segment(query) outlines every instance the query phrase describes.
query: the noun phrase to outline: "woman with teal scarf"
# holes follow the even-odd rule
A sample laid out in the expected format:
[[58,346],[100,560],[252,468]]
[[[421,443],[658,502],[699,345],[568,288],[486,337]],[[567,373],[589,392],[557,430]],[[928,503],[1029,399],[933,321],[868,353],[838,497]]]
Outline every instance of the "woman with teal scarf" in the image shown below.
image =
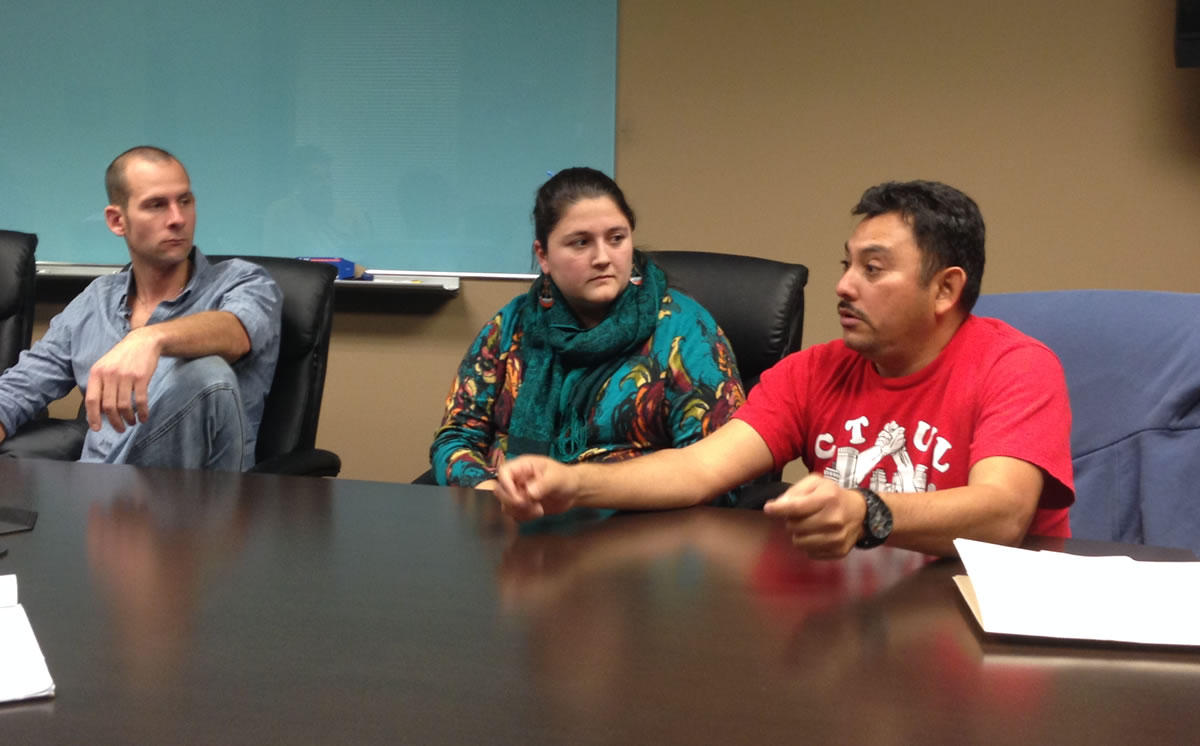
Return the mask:
[[511,301],[483,328],[464,357],[447,399],[445,416],[431,447],[432,471],[437,483],[492,488],[496,468],[505,458],[528,453],[542,454],[566,463],[631,458],[654,450],[685,446],[718,429],[745,399],[730,345],[709,313],[694,300],[667,285],[663,271],[633,247],[634,214],[614,180],[591,168],[570,168],[556,174],[538,189],[533,215],[535,230],[533,249],[542,273],[527,292]]

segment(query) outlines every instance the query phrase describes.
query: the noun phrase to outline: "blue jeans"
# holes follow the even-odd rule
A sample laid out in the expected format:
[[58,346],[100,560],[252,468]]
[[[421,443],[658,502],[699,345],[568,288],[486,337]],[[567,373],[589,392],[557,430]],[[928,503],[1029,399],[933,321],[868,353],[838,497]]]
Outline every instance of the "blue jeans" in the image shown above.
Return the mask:
[[151,467],[188,468],[241,471],[253,464],[253,454],[247,454],[247,427],[237,378],[229,364],[216,355],[193,359],[162,357],[149,385],[149,419],[126,429],[124,433],[117,433],[105,418],[100,431],[87,430],[80,462],[123,463]]

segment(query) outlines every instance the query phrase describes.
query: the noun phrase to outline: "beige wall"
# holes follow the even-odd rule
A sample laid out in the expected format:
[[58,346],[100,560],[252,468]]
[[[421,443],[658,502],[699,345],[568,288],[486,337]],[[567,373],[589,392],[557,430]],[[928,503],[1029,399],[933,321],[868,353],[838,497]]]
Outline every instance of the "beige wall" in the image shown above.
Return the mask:
[[[989,260],[984,291],[1093,287],[1200,291],[1200,208],[1200,71],[1174,69],[1172,55],[1174,0],[1074,0],[994,2],[979,0],[911,0],[899,4],[864,0],[758,0],[754,2],[621,0],[619,41],[617,175],[639,215],[638,243],[658,249],[692,249],[756,254],[807,263],[811,270],[805,340],[822,341],[838,334],[832,296],[842,245],[854,222],[847,213],[864,187],[888,179],[933,178],[959,186],[978,199],[989,225]],[[461,294],[434,313],[339,313],[335,326],[319,443],[342,454],[345,478],[406,481],[427,467],[426,452],[450,378],[466,345],[489,315],[522,288],[517,282],[465,281]]]

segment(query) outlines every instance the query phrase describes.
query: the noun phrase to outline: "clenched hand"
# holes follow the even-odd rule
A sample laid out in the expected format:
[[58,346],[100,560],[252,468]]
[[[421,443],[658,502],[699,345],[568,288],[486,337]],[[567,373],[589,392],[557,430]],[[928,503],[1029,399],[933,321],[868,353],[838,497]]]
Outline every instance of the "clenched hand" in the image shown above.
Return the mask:
[[102,418],[106,418],[118,433],[124,433],[126,426],[147,421],[149,416],[148,401],[148,384],[157,367],[161,355],[159,339],[152,327],[147,326],[132,331],[103,356],[93,364],[89,372],[85,401],[85,407],[89,427],[94,431],[101,430]]

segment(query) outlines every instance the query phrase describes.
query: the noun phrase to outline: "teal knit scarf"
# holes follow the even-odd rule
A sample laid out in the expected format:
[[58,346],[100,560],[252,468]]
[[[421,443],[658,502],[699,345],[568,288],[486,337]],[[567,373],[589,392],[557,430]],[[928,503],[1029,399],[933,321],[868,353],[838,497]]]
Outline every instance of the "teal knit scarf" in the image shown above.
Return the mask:
[[[528,453],[543,454],[560,461],[571,461],[585,449],[587,442],[587,413],[600,395],[604,385],[626,359],[650,337],[656,327],[660,303],[666,292],[666,280],[662,271],[648,258],[642,260],[642,284],[629,284],[611,306],[605,318],[595,327],[584,330],[553,281],[548,281],[554,301],[550,308],[542,308],[537,299],[544,284],[541,275],[531,286],[526,303],[517,324],[524,334],[522,354],[525,370],[511,416],[507,450],[509,455]],[[569,372],[583,368],[569,391],[563,391],[564,381]]]

